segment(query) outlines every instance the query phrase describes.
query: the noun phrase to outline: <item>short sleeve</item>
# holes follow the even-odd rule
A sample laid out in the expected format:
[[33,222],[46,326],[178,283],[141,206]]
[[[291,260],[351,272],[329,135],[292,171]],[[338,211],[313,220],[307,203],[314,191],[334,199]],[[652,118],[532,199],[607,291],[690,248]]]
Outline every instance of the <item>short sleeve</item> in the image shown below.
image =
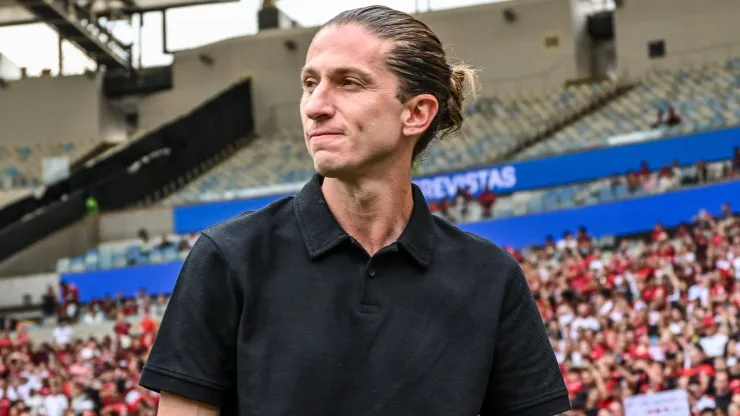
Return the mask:
[[224,406],[228,393],[235,386],[236,341],[243,299],[224,258],[217,246],[211,238],[204,234],[198,239],[184,263],[164,315],[155,341],[147,361],[143,368],[140,383],[143,387],[159,392],[165,392],[220,408]]
[[503,300],[496,337],[493,366],[480,416],[551,416],[570,410],[570,404],[565,383],[533,296],[519,265],[513,259],[508,271],[509,278]]

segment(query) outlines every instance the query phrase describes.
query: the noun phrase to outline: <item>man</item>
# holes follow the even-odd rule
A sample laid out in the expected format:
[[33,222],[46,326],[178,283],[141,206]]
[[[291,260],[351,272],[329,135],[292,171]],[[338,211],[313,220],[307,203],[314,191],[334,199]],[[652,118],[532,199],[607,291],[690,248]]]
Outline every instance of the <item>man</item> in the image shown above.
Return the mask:
[[441,42],[428,27],[405,13],[377,6],[343,12],[321,28],[310,46],[301,77],[303,92],[300,107],[306,144],[318,174],[293,198],[284,198],[259,211],[245,214],[204,231],[184,264],[141,379],[141,385],[162,392],[159,415],[299,415],[303,416],[418,415],[552,415],[570,409],[565,385],[531,292],[516,260],[492,243],[468,234],[431,215],[420,190],[410,183],[412,162],[435,138],[461,127],[463,86],[475,76],[469,68],[448,66]]

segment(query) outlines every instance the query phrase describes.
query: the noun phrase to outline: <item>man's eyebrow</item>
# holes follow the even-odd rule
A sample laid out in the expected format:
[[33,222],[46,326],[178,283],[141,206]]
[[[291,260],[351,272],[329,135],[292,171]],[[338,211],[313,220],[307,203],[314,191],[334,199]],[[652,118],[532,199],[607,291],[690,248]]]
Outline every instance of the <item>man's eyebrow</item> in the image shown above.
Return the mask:
[[300,75],[301,73],[301,77],[308,75],[312,75],[316,73],[316,70],[313,68],[308,66],[304,66],[301,70]]
[[353,75],[358,77],[366,81],[374,78],[372,74],[367,71],[360,68],[349,66],[343,66],[337,68],[332,72],[342,75]]
[[[337,75],[353,75],[358,77],[365,81],[369,81],[374,79],[373,75],[369,72],[363,69],[357,67],[349,66],[341,66],[331,70],[331,72]],[[310,67],[303,67],[301,71],[301,76],[314,75],[318,72],[314,68]]]

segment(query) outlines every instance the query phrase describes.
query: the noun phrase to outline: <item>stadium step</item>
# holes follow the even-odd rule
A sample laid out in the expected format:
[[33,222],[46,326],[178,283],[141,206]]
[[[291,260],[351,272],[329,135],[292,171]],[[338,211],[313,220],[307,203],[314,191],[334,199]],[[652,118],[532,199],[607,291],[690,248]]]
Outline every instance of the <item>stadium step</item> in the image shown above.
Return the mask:
[[608,104],[621,97],[636,88],[639,84],[628,83],[628,84],[619,85],[610,92],[600,97],[582,110],[569,115],[547,127],[541,131],[529,140],[522,141],[519,145],[503,155],[502,160],[515,159],[517,155],[532,146],[538,143],[548,139],[560,131],[590,115],[602,109]]

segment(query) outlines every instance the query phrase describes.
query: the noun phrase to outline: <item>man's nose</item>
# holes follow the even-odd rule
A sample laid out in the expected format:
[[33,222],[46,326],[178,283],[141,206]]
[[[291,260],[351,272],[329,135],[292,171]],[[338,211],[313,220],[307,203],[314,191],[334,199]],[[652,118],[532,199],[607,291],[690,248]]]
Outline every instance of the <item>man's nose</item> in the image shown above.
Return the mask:
[[311,92],[307,99],[304,110],[307,117],[313,120],[319,120],[332,117],[335,111],[334,106],[331,89],[327,82],[320,82]]

